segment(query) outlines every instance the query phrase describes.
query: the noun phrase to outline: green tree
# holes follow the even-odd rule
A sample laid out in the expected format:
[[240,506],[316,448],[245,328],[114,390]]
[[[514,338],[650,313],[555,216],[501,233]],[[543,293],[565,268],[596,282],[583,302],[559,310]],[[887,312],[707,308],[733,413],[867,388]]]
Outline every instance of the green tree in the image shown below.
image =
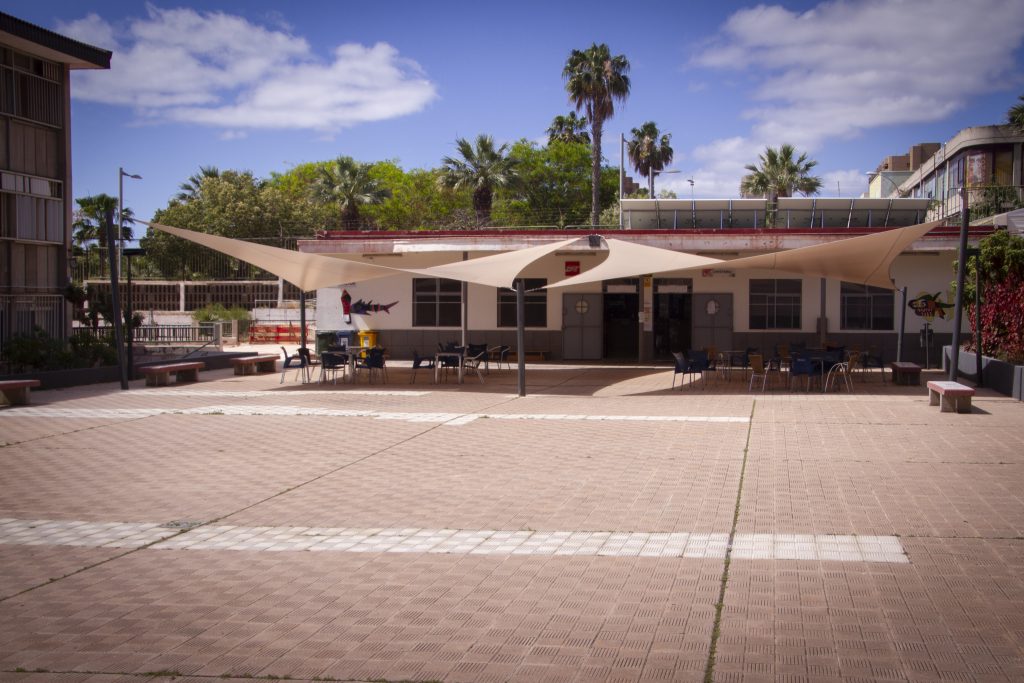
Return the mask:
[[320,167],[313,185],[314,198],[321,203],[332,205],[339,209],[342,227],[349,229],[360,227],[360,210],[362,206],[378,204],[391,196],[389,191],[383,188],[379,184],[370,174],[371,164],[360,163],[347,156],[340,156],[333,161]]
[[654,196],[654,176],[672,162],[674,153],[670,144],[671,134],[661,134],[654,121],[647,121],[638,128],[633,128],[631,132],[632,138],[626,142],[628,156],[631,164],[640,175],[648,179],[649,189],[649,196]]
[[612,56],[607,44],[594,44],[585,50],[572,50],[563,69],[563,76],[570,101],[578,112],[584,112],[591,126],[592,154],[591,198],[592,202],[590,220],[592,225],[597,225],[600,217],[601,143],[604,122],[613,116],[615,101],[622,102],[627,98],[630,88],[629,63],[623,54]]
[[590,136],[587,130],[587,118],[577,117],[576,112],[571,112],[567,115],[559,115],[555,117],[547,130],[549,143],[557,141],[572,143],[581,143],[590,144]]
[[[107,259],[107,243],[106,217],[109,212],[113,217],[117,217],[118,198],[102,193],[76,199],[77,208],[74,213],[74,221],[72,225],[75,253],[90,259],[97,259],[93,262],[99,265],[101,272],[105,271]],[[122,240],[133,240],[134,234],[131,224],[133,220],[133,211],[126,206],[121,217],[120,236]]]
[[203,181],[208,178],[216,178],[220,177],[220,170],[215,166],[200,166],[199,172],[190,176],[187,180],[179,185],[179,191],[174,197],[175,200],[183,202],[189,201],[193,199],[198,195],[202,188]]
[[1018,103],[1010,108],[1007,113],[1007,121],[1015,130],[1019,134],[1024,135],[1024,95],[1020,95]]
[[486,225],[490,223],[493,200],[495,190],[507,186],[513,182],[516,176],[515,161],[508,157],[508,145],[504,144],[496,149],[492,137],[484,134],[479,134],[474,145],[464,138],[456,138],[456,145],[460,158],[446,156],[442,160],[443,172],[439,179],[442,186],[455,190],[468,189],[472,194],[472,205],[475,212],[478,225]]
[[778,197],[789,197],[798,192],[806,196],[818,193],[822,185],[822,178],[810,175],[817,162],[807,158],[807,154],[803,153],[796,157],[794,146],[784,143],[777,149],[769,146],[759,157],[759,165],[750,164],[745,167],[749,173],[743,177],[740,188],[741,194],[747,196],[761,196],[767,199],[769,203],[766,224],[774,227]]

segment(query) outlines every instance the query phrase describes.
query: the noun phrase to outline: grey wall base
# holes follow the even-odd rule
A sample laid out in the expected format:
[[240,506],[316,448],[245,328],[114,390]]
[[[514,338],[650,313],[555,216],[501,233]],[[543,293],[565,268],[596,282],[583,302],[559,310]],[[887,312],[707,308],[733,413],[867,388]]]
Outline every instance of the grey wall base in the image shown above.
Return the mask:
[[[1011,364],[994,358],[982,356],[982,374],[983,386],[1003,394],[1024,401],[1024,366]],[[978,378],[978,369],[977,354],[961,350],[958,355],[958,376],[976,383]],[[951,346],[943,346],[943,369],[948,373],[951,357]]]
[[[378,343],[387,350],[389,357],[404,360],[412,359],[414,350],[423,356],[433,356],[439,343],[461,342],[461,333],[460,329],[444,330],[423,330],[412,329],[408,330],[379,330]],[[560,360],[562,353],[562,331],[558,330],[530,329],[525,330],[525,341],[526,351],[548,351],[551,360]],[[516,348],[516,329],[504,329],[498,330],[468,330],[467,335],[467,343],[476,344],[486,344],[490,347],[505,345]]]

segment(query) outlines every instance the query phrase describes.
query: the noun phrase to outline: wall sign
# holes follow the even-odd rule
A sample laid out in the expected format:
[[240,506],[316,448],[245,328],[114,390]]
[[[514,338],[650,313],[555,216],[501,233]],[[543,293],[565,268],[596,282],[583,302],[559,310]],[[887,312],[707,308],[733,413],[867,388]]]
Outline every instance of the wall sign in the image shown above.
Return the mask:
[[579,275],[581,271],[580,261],[565,261],[565,276],[572,276]]

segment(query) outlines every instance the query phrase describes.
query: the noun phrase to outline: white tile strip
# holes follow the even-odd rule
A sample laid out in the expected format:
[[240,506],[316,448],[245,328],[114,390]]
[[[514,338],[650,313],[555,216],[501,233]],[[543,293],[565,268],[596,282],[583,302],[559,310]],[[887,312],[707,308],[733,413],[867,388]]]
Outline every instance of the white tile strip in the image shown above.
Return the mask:
[[463,426],[479,419],[510,420],[663,422],[728,423],[748,424],[750,416],[697,416],[675,415],[646,416],[642,415],[578,415],[556,414],[498,414],[430,412],[401,412],[370,410],[336,409],[280,405],[242,405],[226,404],[186,408],[150,408],[130,409],[23,407],[15,411],[0,411],[0,417],[37,418],[120,419],[130,419],[162,415],[299,416],[340,417],[368,417],[380,420],[433,423],[439,423],[448,426]]
[[[201,526],[183,533],[151,523],[106,523],[71,521],[0,519],[0,545],[62,545],[96,547],[136,547],[155,542],[155,549],[344,552],[430,553],[462,555],[548,555],[720,559],[726,556],[728,533],[463,530],[456,529],[384,528],[243,527],[228,525]],[[905,563],[909,562],[897,536],[856,536],[786,534],[736,534],[733,544],[732,559],[799,560]]]

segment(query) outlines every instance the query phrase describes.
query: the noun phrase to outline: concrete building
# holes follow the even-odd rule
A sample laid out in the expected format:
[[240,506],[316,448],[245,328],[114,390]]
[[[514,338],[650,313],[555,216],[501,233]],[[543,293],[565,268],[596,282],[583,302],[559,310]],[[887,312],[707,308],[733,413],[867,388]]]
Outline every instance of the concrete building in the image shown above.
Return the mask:
[[52,336],[61,337],[69,331],[68,306],[63,294],[69,281],[69,261],[72,228],[70,72],[76,69],[109,69],[111,53],[71,39],[0,12],[0,346],[9,336],[41,327]]

